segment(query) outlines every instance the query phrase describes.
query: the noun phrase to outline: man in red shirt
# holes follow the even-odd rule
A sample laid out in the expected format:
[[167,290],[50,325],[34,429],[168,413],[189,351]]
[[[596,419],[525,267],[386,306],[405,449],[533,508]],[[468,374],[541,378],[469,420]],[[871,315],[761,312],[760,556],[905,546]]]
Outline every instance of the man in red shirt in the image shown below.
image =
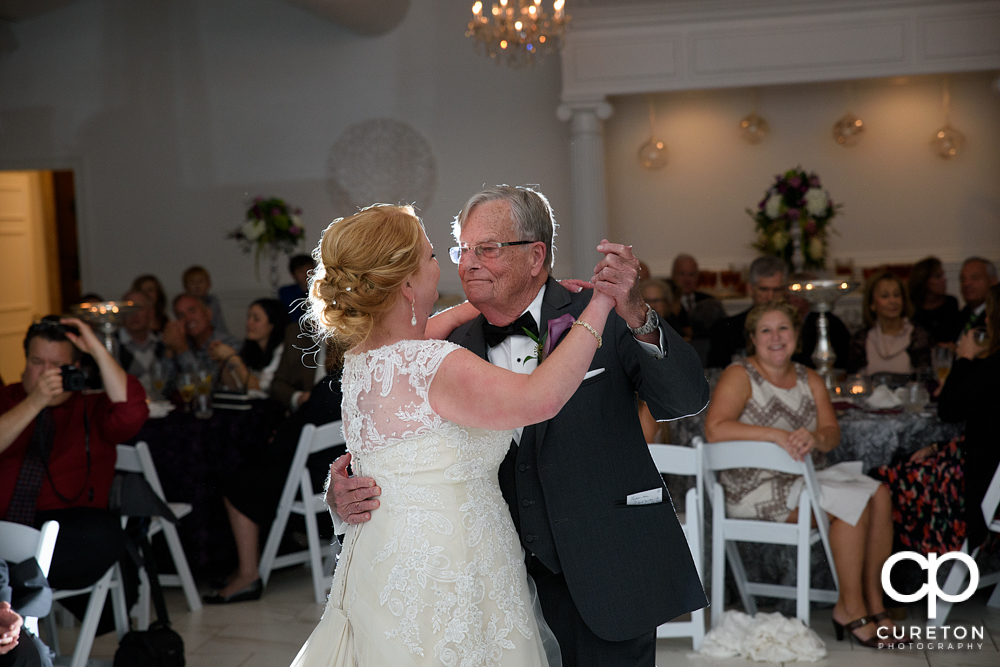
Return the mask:
[[[0,518],[38,527],[47,520],[58,520],[60,528],[48,580],[54,588],[71,589],[92,585],[123,553],[124,538],[118,517],[107,511],[108,495],[115,469],[116,445],[136,435],[149,415],[142,384],[124,372],[87,325],[77,319],[49,316],[29,327],[24,343],[27,364],[20,383],[0,387]],[[77,366],[82,353],[89,353],[96,362],[104,387],[104,392],[65,391],[61,367]]]

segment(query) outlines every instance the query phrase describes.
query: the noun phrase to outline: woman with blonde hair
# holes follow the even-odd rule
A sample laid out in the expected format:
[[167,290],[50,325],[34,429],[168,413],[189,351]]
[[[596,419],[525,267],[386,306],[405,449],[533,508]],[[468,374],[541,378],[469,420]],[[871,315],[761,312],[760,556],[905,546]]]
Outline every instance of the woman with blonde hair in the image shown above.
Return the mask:
[[532,599],[519,541],[497,481],[497,471],[507,452],[514,428],[553,418],[580,385],[596,350],[614,299],[595,289],[589,304],[548,358],[529,375],[506,371],[449,342],[439,340],[466,317],[459,311],[428,319],[436,300],[440,268],[420,223],[410,207],[376,206],[329,225],[314,255],[318,259],[310,290],[312,318],[321,332],[347,345],[342,378],[344,430],[355,474],[379,479],[379,509],[367,523],[348,525],[325,615],[294,661],[293,665],[412,665],[441,664],[546,665],[559,654],[554,638],[542,645],[547,629]]
[[[839,446],[840,430],[823,379],[814,371],[792,361],[800,328],[798,309],[783,301],[770,301],[757,305],[748,314],[745,327],[748,357],[732,364],[721,375],[706,413],[705,432],[709,442],[747,440],[775,442],[797,460],[812,457],[822,491],[822,508],[830,517],[830,543],[840,588],[838,600],[832,614],[838,641],[847,629],[863,646],[878,647],[877,625],[892,626],[882,601],[881,566],[892,552],[893,532],[890,495],[881,484],[862,474],[860,462],[843,462],[825,469],[826,454]],[[797,505],[803,482],[802,477],[763,469],[734,469],[720,472],[719,479],[725,490],[727,515],[733,517],[794,523],[798,518]]]

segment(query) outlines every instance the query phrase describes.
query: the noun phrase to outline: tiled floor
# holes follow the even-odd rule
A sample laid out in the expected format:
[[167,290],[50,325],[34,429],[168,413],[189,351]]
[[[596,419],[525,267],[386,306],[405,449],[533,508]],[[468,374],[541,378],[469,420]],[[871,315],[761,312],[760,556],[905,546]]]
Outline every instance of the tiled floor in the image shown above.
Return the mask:
[[[197,613],[189,612],[180,589],[168,589],[166,594],[173,627],[184,639],[188,667],[283,667],[288,665],[321,616],[322,607],[312,602],[311,577],[305,568],[274,572],[264,597],[259,601],[220,606],[207,606]],[[948,625],[985,626],[981,650],[872,650],[847,641],[836,642],[831,624],[829,609],[813,609],[812,626],[826,643],[829,657],[814,664],[820,667],[1000,667],[1000,610],[987,608],[985,603],[990,591],[982,591],[968,601],[955,606]],[[658,667],[744,667],[750,663],[746,659],[713,660],[692,654],[690,642],[680,639],[658,641],[657,662]],[[96,639],[91,658],[111,661],[116,643],[114,632]],[[70,651],[76,638],[76,629],[60,629],[62,647]],[[920,605],[912,605],[911,614],[920,615]],[[911,618],[906,624],[923,624],[918,618]]]

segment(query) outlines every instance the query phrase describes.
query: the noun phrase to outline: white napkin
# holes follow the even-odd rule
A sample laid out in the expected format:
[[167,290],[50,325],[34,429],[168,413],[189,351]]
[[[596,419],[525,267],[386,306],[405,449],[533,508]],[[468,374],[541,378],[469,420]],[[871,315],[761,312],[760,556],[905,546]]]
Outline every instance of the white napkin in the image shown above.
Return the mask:
[[705,635],[702,647],[699,652],[702,656],[719,659],[735,657],[740,655],[758,662],[818,661],[828,654],[824,643],[816,633],[796,618],[787,618],[779,613],[759,613],[752,617],[742,612],[731,610],[724,613],[715,628]]
[[902,402],[887,385],[879,385],[873,391],[871,395],[866,400],[868,407],[875,409],[887,409],[902,406]]
[[157,419],[166,417],[166,415],[177,407],[168,401],[155,401],[148,404],[150,418]]

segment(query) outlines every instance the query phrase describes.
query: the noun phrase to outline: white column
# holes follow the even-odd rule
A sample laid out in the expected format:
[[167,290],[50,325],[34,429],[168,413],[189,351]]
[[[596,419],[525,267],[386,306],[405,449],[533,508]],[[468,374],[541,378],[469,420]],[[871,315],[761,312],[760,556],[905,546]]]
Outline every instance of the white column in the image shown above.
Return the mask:
[[564,122],[570,121],[571,127],[570,152],[573,251],[571,276],[583,279],[589,279],[593,268],[601,258],[595,247],[608,235],[604,164],[604,151],[602,122],[612,115],[614,108],[604,99],[595,101],[564,103],[557,109],[557,117]]

